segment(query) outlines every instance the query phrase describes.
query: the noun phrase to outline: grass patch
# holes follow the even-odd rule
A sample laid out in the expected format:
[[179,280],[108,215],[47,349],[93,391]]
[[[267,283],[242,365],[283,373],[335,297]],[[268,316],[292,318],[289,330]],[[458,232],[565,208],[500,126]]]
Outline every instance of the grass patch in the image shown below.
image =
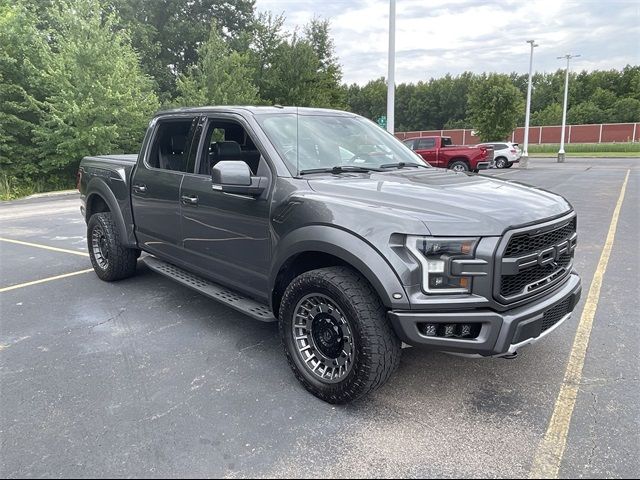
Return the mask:
[[0,175],[0,200],[11,200],[28,196],[33,194],[70,189],[74,188],[73,181],[64,177],[53,177],[47,181],[40,179],[21,179],[2,172]]
[[[566,155],[568,157],[579,158],[579,157],[586,158],[608,158],[606,157],[615,158],[640,158],[640,153],[634,152],[595,152],[591,153],[581,152],[567,152]],[[557,151],[552,153],[530,153],[530,158],[555,158],[557,155]]]
[[[640,156],[640,143],[636,142],[634,143],[630,142],[628,143],[611,143],[589,144],[565,144],[565,151],[567,155],[580,154],[603,154],[597,156],[616,156],[610,154],[630,154],[620,156]],[[542,144],[544,145],[529,144],[529,154],[557,154],[560,144]],[[582,156],[590,156],[588,155],[579,155]]]

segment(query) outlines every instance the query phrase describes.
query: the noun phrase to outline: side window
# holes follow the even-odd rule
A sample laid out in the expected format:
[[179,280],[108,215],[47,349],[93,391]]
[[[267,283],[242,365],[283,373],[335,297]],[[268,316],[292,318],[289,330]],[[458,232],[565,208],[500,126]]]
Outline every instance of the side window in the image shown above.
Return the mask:
[[415,149],[415,140],[413,139],[409,140],[407,140],[403,141],[404,145],[413,150]]
[[417,145],[416,149],[431,149],[435,147],[435,139],[433,138],[422,138],[417,141]]
[[206,128],[202,150],[199,154],[198,174],[210,176],[211,170],[215,164],[221,161],[245,161],[255,176],[258,170],[261,159],[261,154],[251,138],[243,127],[238,123],[231,120],[222,120],[211,119]]
[[187,171],[186,170],[189,151],[192,135],[196,122],[193,118],[160,121],[159,125],[156,132],[147,162],[150,167],[160,169],[183,172]]
[[452,141],[450,137],[442,137],[442,142],[441,146],[444,147],[450,146],[452,145]]

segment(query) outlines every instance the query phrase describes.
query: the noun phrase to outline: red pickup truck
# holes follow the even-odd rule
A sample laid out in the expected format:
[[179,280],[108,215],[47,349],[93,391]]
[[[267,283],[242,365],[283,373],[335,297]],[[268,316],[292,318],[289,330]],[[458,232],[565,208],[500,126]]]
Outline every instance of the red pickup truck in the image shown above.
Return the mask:
[[476,172],[482,169],[488,169],[493,159],[493,151],[490,147],[482,146],[453,146],[450,137],[432,136],[427,136],[407,139],[403,140],[404,144],[413,150],[423,158],[426,162],[435,167],[448,168],[457,171],[472,171]]

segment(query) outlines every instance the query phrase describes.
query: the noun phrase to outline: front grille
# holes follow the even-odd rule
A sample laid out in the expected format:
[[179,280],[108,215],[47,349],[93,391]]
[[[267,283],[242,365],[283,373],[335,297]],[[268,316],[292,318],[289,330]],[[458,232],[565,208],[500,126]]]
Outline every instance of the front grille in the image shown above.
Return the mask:
[[543,332],[554,326],[557,323],[570,312],[571,304],[571,299],[569,298],[555,306],[550,309],[543,314],[542,326],[541,331]]
[[556,278],[552,277],[557,273],[559,278],[564,273],[564,269],[570,265],[572,257],[568,254],[564,254],[559,259],[556,265],[535,266],[527,269],[520,273],[515,275],[503,275],[502,279],[500,292],[502,296],[507,297],[520,293],[527,285],[534,284],[538,281],[548,279],[547,283],[551,282]]
[[[568,275],[571,269],[577,239],[576,234],[577,223],[574,216],[571,220],[560,223],[553,227],[532,226],[529,230],[506,235],[503,253],[498,258],[498,285],[496,289],[497,299],[504,303],[512,303],[545,290],[556,284]],[[546,230],[540,233],[542,227]]]
[[526,233],[514,235],[511,239],[504,253],[504,257],[511,257],[518,256],[525,253],[530,253],[556,244],[570,237],[576,230],[576,217],[571,222],[557,229],[541,234],[532,236]]

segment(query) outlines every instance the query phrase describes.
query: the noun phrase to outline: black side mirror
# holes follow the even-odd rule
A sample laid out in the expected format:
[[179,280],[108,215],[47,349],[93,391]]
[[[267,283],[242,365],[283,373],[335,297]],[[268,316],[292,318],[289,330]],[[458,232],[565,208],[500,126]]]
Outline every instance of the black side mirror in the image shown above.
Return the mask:
[[212,168],[212,189],[219,190],[229,193],[244,195],[258,196],[263,193],[267,186],[267,178],[263,177],[253,176],[249,167],[244,161],[220,161]]

